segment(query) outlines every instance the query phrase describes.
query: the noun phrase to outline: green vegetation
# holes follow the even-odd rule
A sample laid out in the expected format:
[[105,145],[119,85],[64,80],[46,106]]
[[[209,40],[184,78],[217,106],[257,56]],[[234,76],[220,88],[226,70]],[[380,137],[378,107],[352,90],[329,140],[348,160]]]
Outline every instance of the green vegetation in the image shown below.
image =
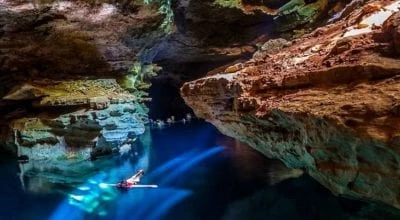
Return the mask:
[[[129,70],[128,74],[123,76],[119,79],[119,83],[122,88],[126,90],[132,94],[140,101],[148,100],[148,93],[145,91],[150,88],[151,84],[151,79],[162,69],[155,64],[149,63],[152,59],[140,58],[141,57],[148,57],[147,53],[151,54],[153,52],[148,49],[144,49],[138,54],[139,60],[134,63]],[[158,40],[164,37],[172,32],[173,28],[173,19],[174,19],[171,0],[143,0],[143,3],[147,5],[153,4],[157,4],[159,8],[158,10],[160,14],[164,15],[164,19],[155,32],[162,33],[159,37]]]
[[67,151],[66,153],[57,157],[56,156],[56,160],[61,161],[66,161],[70,160],[81,161],[88,159],[86,155],[82,152],[71,151]]
[[219,5],[223,7],[234,8],[241,8],[242,4],[242,1],[240,0],[215,0],[215,5]]
[[165,17],[163,22],[160,26],[161,29],[167,34],[171,33],[173,29],[173,23],[174,15],[173,13],[171,0],[143,0],[145,4],[159,3],[159,13],[163,14]]
[[325,0],[319,0],[311,4],[306,4],[304,0],[293,0],[282,6],[279,10],[279,14],[281,15],[285,15],[293,13],[297,13],[300,16],[305,20],[314,18],[318,13],[320,11],[327,6],[327,1]]
[[119,82],[120,86],[124,89],[135,95],[138,99],[146,99],[148,96],[147,92],[145,92],[151,85],[151,78],[152,78],[157,75],[157,72],[161,70],[161,68],[155,64],[141,64],[143,63],[136,61],[132,66],[128,74],[122,77]]

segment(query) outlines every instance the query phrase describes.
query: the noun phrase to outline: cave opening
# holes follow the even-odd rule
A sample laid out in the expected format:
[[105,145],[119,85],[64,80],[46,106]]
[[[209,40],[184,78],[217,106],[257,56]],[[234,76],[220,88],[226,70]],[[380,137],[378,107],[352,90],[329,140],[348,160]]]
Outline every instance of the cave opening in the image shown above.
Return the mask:
[[[5,186],[0,188],[0,219],[63,219],[132,219],[252,219],[281,218],[322,219],[328,217],[339,219],[398,219],[400,206],[398,178],[399,162],[399,96],[400,0],[388,1],[326,0],[8,0],[0,0],[0,171]],[[146,172],[139,185],[156,184],[155,189],[121,190],[116,187],[120,181],[129,180],[138,169]],[[202,118],[193,120],[193,110]]]
[[149,90],[149,94],[152,100],[147,104],[150,110],[149,117],[154,120],[159,119],[164,120],[172,116],[179,119],[185,117],[188,113],[193,115],[193,111],[184,101],[180,93],[180,89],[184,83],[200,78],[210,71],[214,70],[214,69],[236,61],[239,58],[228,58],[230,57],[221,60],[212,62],[208,61],[204,62],[176,63],[172,63],[169,61],[160,61],[158,65],[162,66],[163,70],[155,77],[151,81],[152,84]]

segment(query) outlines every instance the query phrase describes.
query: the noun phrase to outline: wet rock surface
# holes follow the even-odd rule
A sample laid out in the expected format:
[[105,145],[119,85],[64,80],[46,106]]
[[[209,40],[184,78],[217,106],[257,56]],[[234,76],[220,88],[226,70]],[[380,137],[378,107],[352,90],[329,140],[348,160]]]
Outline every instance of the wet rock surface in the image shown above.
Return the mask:
[[[396,47],[397,41],[399,1],[371,1],[352,11],[349,15],[289,43],[272,50],[261,49],[251,60],[236,65],[216,74],[184,84],[181,93],[187,104],[192,107],[197,116],[204,118],[213,124],[224,134],[237,138],[265,154],[269,157],[278,158],[290,167],[306,169],[309,174],[336,194],[358,198],[378,201],[400,208],[400,187],[398,183],[400,158],[399,133],[400,121],[398,110],[400,91],[399,83],[400,63]],[[277,45],[270,43],[269,47]]]
[[[143,104],[138,103],[134,96],[119,87],[114,79],[104,79],[100,80],[89,80],[50,82],[32,82],[21,87],[17,87],[4,97],[10,101],[14,100],[17,110],[4,114],[2,120],[3,124],[2,141],[10,150],[15,152],[19,155],[25,155],[29,153],[30,158],[36,160],[58,160],[62,158],[68,159],[72,154],[71,159],[76,156],[80,160],[86,160],[98,154],[105,154],[117,150],[121,146],[130,142],[144,132],[144,125],[147,121],[147,111]],[[26,106],[29,102],[30,107]]]

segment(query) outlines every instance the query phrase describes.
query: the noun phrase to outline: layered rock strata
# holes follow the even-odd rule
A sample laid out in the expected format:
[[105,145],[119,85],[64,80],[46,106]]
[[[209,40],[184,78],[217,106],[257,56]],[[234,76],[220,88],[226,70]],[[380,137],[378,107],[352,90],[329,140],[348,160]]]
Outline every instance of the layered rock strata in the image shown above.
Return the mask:
[[185,76],[186,70],[184,67],[191,68],[191,66],[198,64],[203,64],[203,69],[211,69],[205,66],[220,66],[241,58],[250,56],[256,49],[258,45],[264,39],[269,38],[276,32],[280,32],[290,30],[297,28],[301,29],[307,24],[313,24],[329,11],[334,11],[332,5],[341,3],[343,1],[334,1],[330,6],[326,0],[311,1],[297,0],[276,1],[272,0],[264,1],[226,0],[207,0],[203,1],[189,0],[184,1],[176,1],[173,6],[176,30],[170,35],[157,48],[154,61],[163,65],[168,73],[172,70],[171,79],[181,77],[183,81],[191,78],[193,74]]
[[144,133],[144,125],[147,121],[147,111],[143,103],[143,96],[138,92],[133,95],[120,87],[126,74],[136,74],[138,79],[133,83],[139,84],[144,77],[142,73],[130,71],[134,65],[151,66],[143,63],[142,56],[146,56],[154,45],[160,42],[171,30],[172,25],[171,16],[166,10],[162,10],[164,1],[121,1],[107,0],[91,1],[79,0],[75,1],[35,0],[6,0],[0,2],[0,79],[2,85],[0,89],[0,146],[20,155],[28,155],[31,160],[58,161],[70,161],[75,162],[88,159],[93,155],[110,153],[113,149],[124,144],[130,144],[136,136]]
[[166,16],[159,11],[159,5],[151,1],[147,4],[142,1],[87,1],[83,0],[73,1],[54,1],[22,0],[18,1],[7,0],[0,2],[0,59],[0,70],[3,76],[11,73],[17,80],[42,77],[59,79],[62,77],[67,78],[83,76],[115,75],[126,73],[135,61],[138,60],[137,56],[143,54],[144,50],[148,49],[168,33],[164,24]]
[[[143,124],[147,121],[146,110],[141,103],[145,94],[141,89],[148,88],[149,84],[142,81],[153,76],[156,68],[151,62],[156,61],[171,67],[174,77],[180,78],[180,71],[175,71],[182,66],[191,67],[193,63],[207,63],[211,59],[216,62],[209,65],[214,66],[249,55],[255,51],[256,45],[268,30],[273,16],[278,16],[279,28],[287,27],[292,28],[317,20],[328,8],[326,0],[310,1],[299,0],[285,1],[221,1],[217,0],[191,1],[148,0],[144,1],[108,0],[64,0],[2,0],[0,4],[0,97],[0,145],[20,155],[28,155],[32,160],[49,161],[54,165],[57,161],[64,165],[87,159],[92,155],[100,155],[108,153],[119,146],[129,144],[144,130]],[[124,89],[128,90],[136,95],[128,94]],[[165,41],[166,36],[174,31]]]
[[[240,60],[247,59],[255,52],[262,42],[279,32],[287,31],[296,28],[302,29],[311,24],[315,24],[316,21],[323,20],[321,15],[325,15],[334,5],[345,1],[329,1],[333,4],[329,6],[325,0],[317,1],[289,0],[285,1],[263,0],[265,1],[211,0],[198,1],[194,0],[187,0],[183,1],[174,1],[173,7],[174,13],[175,31],[170,35],[158,46],[153,60],[164,68],[152,81],[158,88],[163,86],[163,90],[174,91],[161,98],[156,89],[152,93],[155,97],[152,107],[156,109],[162,108],[168,103],[172,102],[176,103],[172,109],[166,109],[165,114],[151,112],[153,117],[169,117],[169,115],[177,115],[181,112],[190,111],[178,94],[180,88],[184,83],[204,76],[204,73],[216,68],[223,69]],[[294,34],[287,33],[288,37]]]
[[[113,149],[117,151],[119,146],[133,141],[136,137],[144,132],[144,125],[147,121],[147,112],[143,105],[136,102],[135,97],[119,87],[114,79],[101,79],[97,80],[87,80],[51,82],[34,82],[17,87],[3,98],[9,101],[14,101],[16,106],[21,102],[25,104],[16,110],[4,115],[2,119],[4,123],[3,142],[12,151],[17,151],[18,155],[28,155],[31,159],[46,160],[78,159],[85,160],[98,154],[110,153]],[[26,108],[28,102],[32,107]]]
[[288,167],[305,169],[309,174],[336,194],[378,201],[400,208],[400,186],[398,180],[400,176],[400,117],[399,113],[400,99],[400,64],[398,48],[399,13],[400,1],[372,1],[356,9],[336,22],[317,29],[312,33],[290,42],[283,40],[268,42],[248,61],[227,68],[224,72],[187,83],[181,88],[181,93],[187,104],[191,106],[197,115],[212,123],[223,133],[241,140],[270,157],[281,159]]

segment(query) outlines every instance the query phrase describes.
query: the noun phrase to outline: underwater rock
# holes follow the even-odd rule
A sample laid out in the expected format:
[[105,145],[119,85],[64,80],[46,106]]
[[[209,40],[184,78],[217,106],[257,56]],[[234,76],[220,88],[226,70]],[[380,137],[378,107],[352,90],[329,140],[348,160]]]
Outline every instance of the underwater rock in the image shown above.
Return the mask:
[[317,29],[313,32],[291,42],[291,46],[285,47],[258,60],[251,59],[242,63],[243,67],[235,72],[221,73],[186,83],[181,89],[181,93],[187,104],[192,107],[196,115],[212,123],[224,134],[234,137],[256,149],[269,157],[281,159],[290,168],[303,168],[314,178],[335,194],[382,202],[400,209],[400,186],[398,180],[400,176],[400,117],[399,113],[400,97],[400,62],[391,45],[396,45],[398,38],[393,37],[397,27],[394,22],[399,10],[399,1],[374,1],[383,7],[371,7],[367,5],[355,9],[344,19]]
[[[29,158],[29,161],[24,161],[20,164],[21,176],[29,177],[29,186],[33,188],[37,184],[50,182],[60,184],[79,184],[86,181],[90,177],[97,173],[101,167],[110,167],[114,165],[112,161],[108,159],[96,160],[117,152],[120,147],[124,147],[128,143],[132,144],[136,136],[142,135],[145,130],[144,124],[147,123],[147,113],[143,108],[142,104],[134,103],[117,103],[111,104],[106,108],[100,110],[81,107],[73,111],[70,110],[64,113],[55,114],[54,110],[45,112],[38,115],[27,116],[12,120],[8,129],[0,128],[1,144],[6,146],[9,151],[13,152],[21,158]],[[29,189],[27,190],[33,191],[36,189]],[[35,180],[40,181],[35,184]]]

